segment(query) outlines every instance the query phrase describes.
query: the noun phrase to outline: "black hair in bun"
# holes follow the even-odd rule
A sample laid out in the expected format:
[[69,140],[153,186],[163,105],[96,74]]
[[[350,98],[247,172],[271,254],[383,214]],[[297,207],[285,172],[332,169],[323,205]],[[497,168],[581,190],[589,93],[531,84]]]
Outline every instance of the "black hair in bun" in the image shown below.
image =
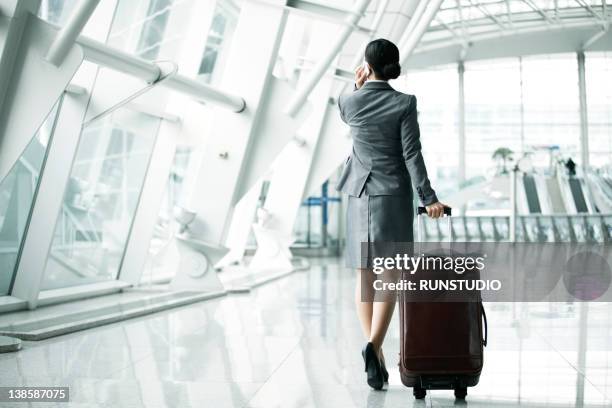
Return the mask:
[[377,77],[384,80],[395,79],[401,74],[401,67],[399,61],[399,51],[396,45],[390,41],[382,38],[371,41],[367,46],[365,50],[365,59],[373,70]]
[[383,76],[386,80],[391,79],[395,79],[400,76],[401,71],[401,67],[398,61],[394,63],[388,64],[383,67],[382,72]]

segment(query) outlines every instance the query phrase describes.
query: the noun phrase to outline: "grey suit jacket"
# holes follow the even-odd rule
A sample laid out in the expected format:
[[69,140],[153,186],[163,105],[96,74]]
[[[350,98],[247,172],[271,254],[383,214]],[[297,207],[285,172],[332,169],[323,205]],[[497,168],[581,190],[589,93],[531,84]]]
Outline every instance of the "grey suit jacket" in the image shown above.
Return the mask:
[[417,101],[415,96],[404,94],[395,90],[386,82],[366,82],[362,87],[350,94],[344,94],[337,100],[342,120],[349,125],[353,144],[353,150],[346,161],[336,190],[358,197],[363,194],[370,195],[412,195],[411,181],[422,203],[428,205],[437,201],[436,195],[430,184],[421,151],[420,132],[417,117]]

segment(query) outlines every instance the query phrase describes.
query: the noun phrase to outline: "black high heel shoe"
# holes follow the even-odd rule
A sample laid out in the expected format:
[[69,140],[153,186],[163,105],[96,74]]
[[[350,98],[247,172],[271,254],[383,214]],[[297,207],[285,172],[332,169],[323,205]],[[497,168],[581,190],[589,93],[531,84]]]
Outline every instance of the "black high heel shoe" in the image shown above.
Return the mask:
[[367,374],[367,381],[368,385],[374,389],[379,390],[383,389],[384,381],[384,377],[382,368],[381,363],[376,352],[372,343],[368,342],[362,351],[362,355],[364,359],[365,365],[365,370]]

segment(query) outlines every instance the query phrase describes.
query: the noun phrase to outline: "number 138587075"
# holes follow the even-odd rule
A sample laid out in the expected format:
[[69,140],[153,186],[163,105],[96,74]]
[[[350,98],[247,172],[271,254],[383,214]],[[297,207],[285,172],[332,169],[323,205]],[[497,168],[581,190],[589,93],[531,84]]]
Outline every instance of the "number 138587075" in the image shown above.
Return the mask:
[[69,387],[0,387],[0,402],[69,402]]

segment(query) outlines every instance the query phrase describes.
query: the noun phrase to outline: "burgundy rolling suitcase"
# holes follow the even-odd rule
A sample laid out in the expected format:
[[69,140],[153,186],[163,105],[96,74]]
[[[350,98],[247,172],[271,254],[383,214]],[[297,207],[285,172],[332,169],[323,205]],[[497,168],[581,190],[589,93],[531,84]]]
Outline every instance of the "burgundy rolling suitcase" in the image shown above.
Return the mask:
[[[454,390],[456,399],[464,399],[467,394],[467,387],[475,386],[478,382],[483,365],[483,348],[487,343],[486,324],[486,316],[481,302],[411,302],[403,299],[404,295],[400,291],[400,360],[399,364],[401,380],[405,386],[412,387],[415,398],[420,399],[425,397],[427,389],[443,389]],[[421,215],[426,212],[424,207],[419,207],[418,212],[417,240],[421,242]],[[445,213],[448,219],[448,234],[452,241],[452,233],[449,208]],[[483,319],[484,321],[484,338],[483,335]]]

